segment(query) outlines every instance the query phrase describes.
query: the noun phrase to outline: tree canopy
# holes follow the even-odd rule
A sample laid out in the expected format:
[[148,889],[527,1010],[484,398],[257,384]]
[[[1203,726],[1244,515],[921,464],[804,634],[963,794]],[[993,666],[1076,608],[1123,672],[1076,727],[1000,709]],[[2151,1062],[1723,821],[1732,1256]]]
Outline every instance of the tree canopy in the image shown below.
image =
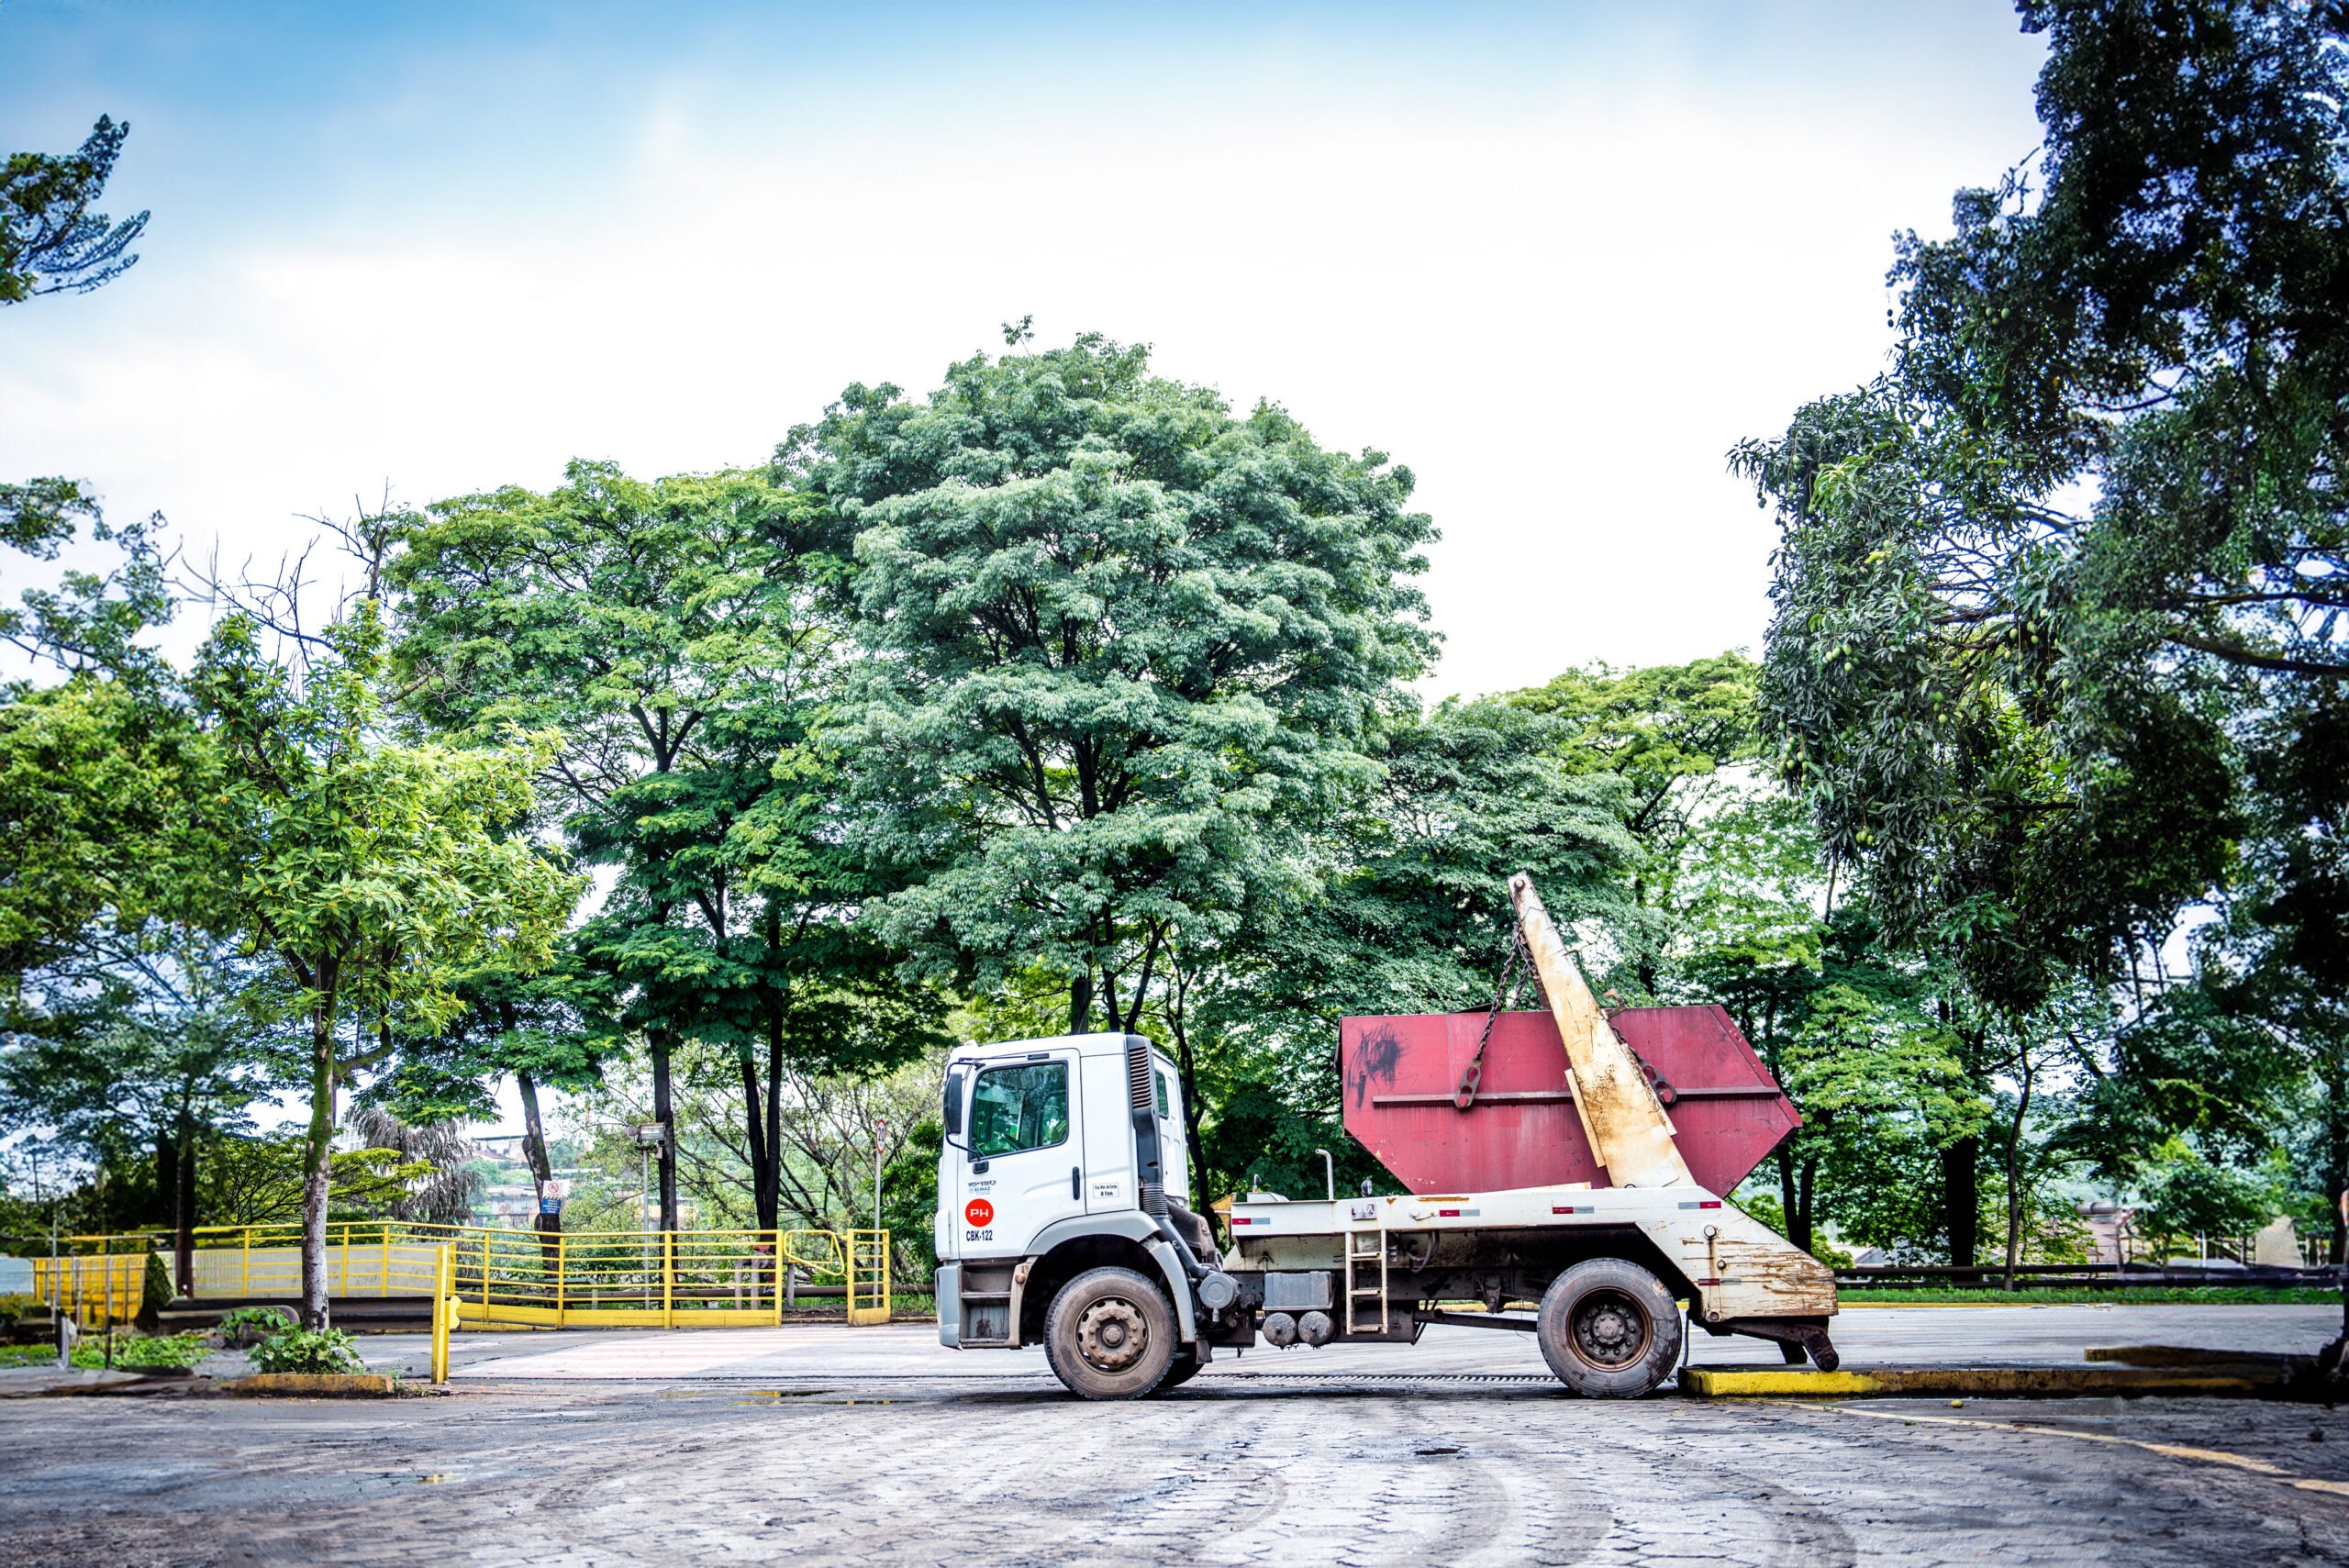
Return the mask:
[[1132,1027],[1177,932],[1232,918],[1265,871],[1266,844],[1376,776],[1366,751],[1385,712],[1432,651],[1414,576],[1432,524],[1407,507],[1413,477],[1378,453],[1330,453],[1275,406],[1235,417],[1214,393],[1152,375],[1144,350],[1086,335],[1066,349],[963,361],[927,401],[863,385],[778,450],[777,468],[827,500],[855,530],[861,632],[873,651],[852,696],[865,852],[905,884],[876,906],[877,928],[943,974],[987,986],[1030,964],[1067,977],[1070,1029]]

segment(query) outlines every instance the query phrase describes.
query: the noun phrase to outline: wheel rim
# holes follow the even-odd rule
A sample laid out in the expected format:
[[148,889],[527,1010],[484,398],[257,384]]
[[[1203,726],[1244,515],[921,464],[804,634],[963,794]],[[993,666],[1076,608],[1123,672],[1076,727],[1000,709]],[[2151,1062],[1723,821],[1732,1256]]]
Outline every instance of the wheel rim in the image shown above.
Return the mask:
[[1647,1350],[1652,1334],[1647,1313],[1626,1293],[1609,1288],[1591,1292],[1575,1304],[1572,1318],[1572,1338],[1576,1353],[1591,1364],[1612,1370],[1631,1364]]
[[1126,1371],[1139,1362],[1148,1348],[1148,1328],[1142,1314],[1130,1301],[1110,1296],[1092,1304],[1080,1315],[1077,1327],[1077,1349],[1082,1359],[1097,1372],[1115,1373]]

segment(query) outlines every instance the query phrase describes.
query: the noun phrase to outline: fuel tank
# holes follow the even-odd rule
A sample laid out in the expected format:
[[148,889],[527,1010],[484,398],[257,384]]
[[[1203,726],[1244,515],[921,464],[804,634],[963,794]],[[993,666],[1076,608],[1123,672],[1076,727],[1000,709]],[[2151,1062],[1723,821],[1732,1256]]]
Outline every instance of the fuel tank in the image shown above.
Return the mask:
[[[1581,1182],[1609,1185],[1592,1153],[1566,1084],[1567,1054],[1548,1011],[1515,1011],[1496,1018],[1472,1105],[1462,1110],[1455,1100],[1489,1016],[1485,1013],[1353,1017],[1341,1022],[1341,1060],[1345,1126],[1412,1194],[1475,1193]],[[1675,1128],[1675,1143],[1698,1184],[1716,1194],[1728,1194],[1800,1123],[1799,1116],[1725,1011],[1717,1006],[1623,1009],[1608,1014],[1613,1029],[1637,1056]]]

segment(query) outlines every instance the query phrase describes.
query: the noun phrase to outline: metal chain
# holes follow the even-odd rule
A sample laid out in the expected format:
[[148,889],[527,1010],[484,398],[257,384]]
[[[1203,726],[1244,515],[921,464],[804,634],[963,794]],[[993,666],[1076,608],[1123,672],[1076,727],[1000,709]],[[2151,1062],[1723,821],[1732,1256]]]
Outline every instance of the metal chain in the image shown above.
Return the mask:
[[1481,1078],[1482,1062],[1498,1016],[1513,1004],[1525,976],[1531,973],[1531,957],[1520,926],[1515,929],[1511,952],[1506,962],[1475,1052],[1464,1069],[1454,1097],[1456,1108],[1464,1111],[1473,1106]]

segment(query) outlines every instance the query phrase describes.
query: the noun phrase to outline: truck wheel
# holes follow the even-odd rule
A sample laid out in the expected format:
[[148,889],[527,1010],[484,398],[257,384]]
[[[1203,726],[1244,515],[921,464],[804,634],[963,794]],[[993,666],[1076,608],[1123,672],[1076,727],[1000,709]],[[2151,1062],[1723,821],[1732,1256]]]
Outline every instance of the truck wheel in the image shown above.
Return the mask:
[[1082,1397],[1099,1400],[1134,1398],[1150,1393],[1165,1379],[1175,1357],[1177,1331],[1172,1307],[1158,1287],[1140,1273],[1124,1268],[1102,1267],[1080,1274],[1056,1294],[1046,1318],[1044,1342],[1049,1365],[1064,1385]]
[[1592,1397],[1638,1397],[1654,1389],[1672,1374],[1681,1351],[1683,1327],[1674,1296],[1650,1271],[1620,1258],[1585,1260],[1557,1277],[1545,1295],[1539,1313],[1537,1337],[1545,1360],[1555,1375],[1576,1393]]

